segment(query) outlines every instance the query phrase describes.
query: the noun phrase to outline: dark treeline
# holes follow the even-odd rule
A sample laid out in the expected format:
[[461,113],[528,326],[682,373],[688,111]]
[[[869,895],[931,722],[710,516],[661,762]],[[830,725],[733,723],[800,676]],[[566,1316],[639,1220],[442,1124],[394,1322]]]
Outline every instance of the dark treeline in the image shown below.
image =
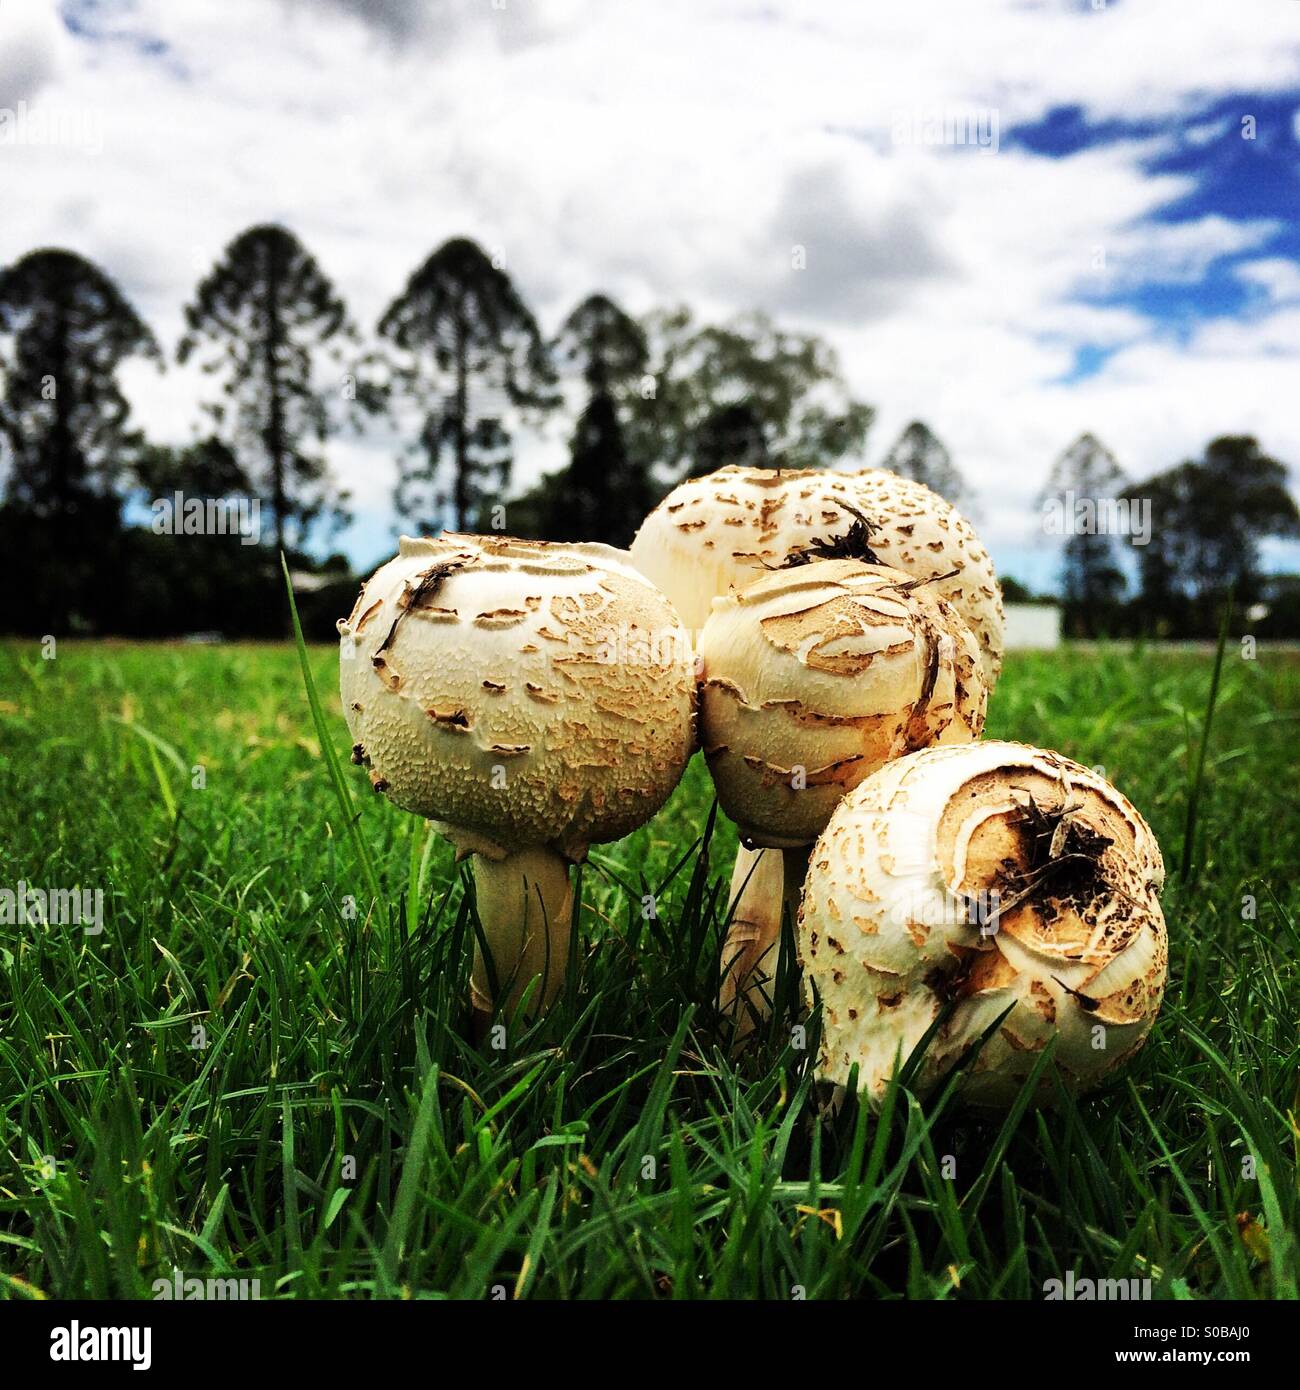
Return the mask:
[[1265,575],[1261,569],[1260,542],[1267,537],[1290,538],[1300,535],[1300,514],[1289,490],[1286,466],[1263,453],[1253,436],[1224,436],[1209,442],[1201,459],[1187,460],[1137,484],[1127,477],[1111,452],[1091,434],[1082,435],[1057,459],[1040,499],[1045,532],[1064,536],[1060,591],[1065,632],[1082,637],[1150,635],[1177,638],[1211,637],[1217,632],[1226,595],[1234,600],[1234,629],[1268,637],[1300,637],[1300,580],[1294,575]]
[[[311,634],[324,637],[353,598],[347,559],[313,560],[348,516],[349,499],[328,470],[325,446],[335,437],[384,427],[398,443],[394,506],[409,530],[464,529],[626,545],[643,516],[676,481],[731,463],[788,468],[829,466],[861,456],[874,411],[851,395],[830,346],[752,313],[723,325],[699,324],[685,307],[634,318],[601,293],[581,301],[548,338],[506,270],[469,239],[449,239],[416,268],[365,339],[320,264],[287,228],[258,225],[235,238],[191,293],[180,342],[166,350],[104,270],[68,250],[41,249],[0,270],[0,558],[15,595],[0,629],[23,633],[284,635],[286,618],[278,554],[288,556]],[[1226,587],[1280,635],[1300,632],[1297,586],[1260,575],[1259,540],[1298,533],[1284,468],[1245,437],[1214,440],[1203,457],[1133,485],[1100,443],[1086,435],[1058,459],[1044,494],[1044,531],[1064,536],[1062,588],[1070,632],[1198,635],[1210,630]],[[188,445],[153,443],[133,422],[121,380],[124,369],[165,370],[169,359],[197,365],[208,382]],[[974,499],[948,451],[923,422],[913,421],[888,453],[884,466],[920,480],[968,511]],[[521,493],[513,485],[515,439],[563,407],[573,420],[566,465]]]

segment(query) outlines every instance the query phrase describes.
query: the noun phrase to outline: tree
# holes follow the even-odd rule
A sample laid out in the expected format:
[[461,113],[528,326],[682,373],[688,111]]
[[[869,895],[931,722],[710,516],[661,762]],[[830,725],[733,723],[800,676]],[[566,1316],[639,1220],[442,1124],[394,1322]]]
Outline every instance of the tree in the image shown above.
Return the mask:
[[1005,575],[999,575],[999,584],[1005,604],[1030,604],[1046,601],[1039,598],[1021,581],[1012,576]]
[[602,541],[625,547],[651,505],[651,489],[644,463],[630,455],[620,415],[645,372],[648,349],[642,328],[606,296],[596,294],[581,302],[566,321],[552,346],[558,362],[578,372],[589,394],[571,437],[569,464],[547,489],[545,533],[549,538]]
[[146,501],[178,492],[201,498],[218,498],[251,493],[252,484],[233,451],[217,437],[211,436],[181,448],[155,445],[146,446],[136,464],[134,470],[137,484]]
[[1084,433],[1058,457],[1040,499],[1046,531],[1066,536],[1061,576],[1065,629],[1092,638],[1114,626],[1127,582],[1116,560],[1116,545],[1120,535],[1113,522],[1120,514],[1114,504],[1121,499],[1126,477],[1111,452],[1090,433]]
[[143,436],[129,425],[130,411],[117,377],[124,361],[137,355],[162,363],[154,336],[104,271],[70,251],[48,249],[34,252],[0,272],[0,366],[5,384],[0,399],[0,446],[9,466],[7,501],[33,518],[69,524],[78,516],[87,519],[89,530],[118,522],[119,503],[113,488],[143,448]]
[[494,497],[501,498],[512,470],[508,416],[512,410],[539,411],[553,406],[554,371],[536,322],[508,276],[471,240],[459,238],[446,241],[416,270],[380,320],[379,331],[403,355],[392,371],[393,385],[414,402],[424,416],[417,448],[402,461],[395,500],[399,512],[427,530],[448,523],[460,530]]
[[1200,635],[1214,632],[1216,608],[1230,585],[1237,603],[1245,607],[1260,598],[1263,585],[1259,564],[1259,544],[1264,538],[1300,536],[1300,512],[1289,490],[1286,465],[1265,454],[1252,436],[1223,436],[1210,441],[1200,461],[1186,461],[1129,490],[1125,495],[1132,504],[1148,506],[1157,542],[1137,550],[1142,605],[1149,622],[1178,622]]
[[199,283],[194,300],[185,310],[186,331],[177,350],[181,363],[206,350],[203,371],[221,377],[223,399],[207,405],[218,434],[241,459],[273,518],[276,547],[285,549],[287,527],[293,525],[297,545],[322,515],[343,518],[342,497],[332,487],[321,449],[336,423],[333,401],[347,402],[346,390],[322,388],[318,379],[322,357],[342,366],[345,347],[356,340],[344,304],[320,266],[292,232],[278,225],[261,225],[243,232],[228,245],[214,269]]
[[580,415],[571,438],[569,465],[561,474],[552,492],[548,536],[568,539],[601,541],[625,548],[650,506],[646,492],[631,466],[614,403],[609,395],[594,396]]
[[743,467],[760,468],[773,466],[767,428],[761,414],[748,402],[743,401],[714,408],[701,422],[694,437],[694,459],[689,472],[697,476],[705,475],[729,464]]
[[911,421],[890,450],[883,464],[885,469],[921,483],[954,505],[970,512],[972,499],[964,478],[954,463],[948,450],[926,424],[920,421]]
[[787,332],[759,313],[742,316],[723,326],[697,326],[686,308],[652,314],[647,322],[653,388],[633,396],[628,445],[635,455],[655,462],[666,484],[731,463],[798,468],[823,466],[861,451],[874,411],[850,395],[834,351],[816,336]]
[[1262,585],[1262,603],[1246,615],[1252,631],[1261,638],[1293,640],[1300,636],[1300,574],[1274,574],[1266,577]]
[[579,373],[592,396],[604,393],[619,394],[638,381],[645,371],[648,355],[646,336],[641,326],[604,294],[593,294],[581,302],[568,317],[554,340],[553,349],[556,359],[561,365]]

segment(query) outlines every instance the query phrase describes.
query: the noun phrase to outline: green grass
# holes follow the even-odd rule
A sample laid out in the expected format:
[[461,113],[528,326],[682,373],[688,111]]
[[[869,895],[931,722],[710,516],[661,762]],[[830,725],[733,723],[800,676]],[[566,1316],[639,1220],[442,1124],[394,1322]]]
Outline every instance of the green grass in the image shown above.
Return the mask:
[[[1013,656],[992,705],[989,734],[1045,744],[1104,769],[1154,824],[1169,864],[1170,988],[1152,1040],[1127,1073],[1101,1094],[990,1124],[966,1117],[942,1094],[920,1103],[898,1087],[879,1118],[851,1102],[829,1115],[785,1016],[739,1064],[724,1049],[713,1005],[733,829],[718,815],[699,759],[659,818],[623,843],[596,848],[582,875],[577,991],[501,1051],[469,1042],[464,1003],[473,925],[450,849],[342,767],[358,816],[355,835],[343,818],[292,649],[66,644],[48,662],[35,644],[0,644],[0,885],[103,888],[106,930],[0,926],[0,1284],[12,1297],[142,1296],[173,1270],[260,1278],[263,1296],[640,1297],[1039,1297],[1048,1277],[1151,1277],[1156,1297],[1296,1297],[1297,1074],[1300,661],[1268,650],[1249,662],[1229,646],[1195,816],[1188,815],[1214,658],[1148,649]],[[335,748],[347,758],[330,650],[310,655]],[[1178,876],[1186,824],[1197,827],[1186,880]],[[658,895],[658,920],[642,920],[641,894]]]

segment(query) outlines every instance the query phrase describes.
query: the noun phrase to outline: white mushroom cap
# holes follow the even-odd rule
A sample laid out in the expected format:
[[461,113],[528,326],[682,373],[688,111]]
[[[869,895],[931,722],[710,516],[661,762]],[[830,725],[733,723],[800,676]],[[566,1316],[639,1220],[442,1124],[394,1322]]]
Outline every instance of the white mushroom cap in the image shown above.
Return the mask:
[[[949,1000],[955,1011],[931,1041],[915,1083],[922,1092],[935,1084],[1010,1006],[1009,1012],[958,1085],[968,1102],[997,1109],[1010,1103],[1043,1047],[1056,1036],[1055,1062],[1064,1078],[1080,1090],[1096,1084],[1141,1046],[1159,1009],[1167,971],[1166,931],[1157,896],[1165,875],[1156,839],[1132,804],[1101,776],[1057,754],[1013,743],[993,741],[921,751],[887,765],[842,800],[812,852],[796,930],[809,1004],[815,990],[823,1002],[823,1043],[817,1069],[824,1078],[845,1086],[856,1063],[860,1090],[878,1101],[898,1059],[905,1061]],[[982,933],[978,904],[992,909]]]
[[779,570],[716,602],[699,638],[701,743],[723,807],[751,844],[782,847],[806,846],[820,833],[841,795],[887,761],[922,746],[975,739],[983,727],[986,693],[977,642],[954,608],[900,571],[853,560],[824,560]]
[[570,859],[582,859],[590,843],[617,839],[650,819],[674,788],[693,749],[694,669],[688,637],[665,597],[630,566],[625,554],[599,544],[562,545],[452,534],[434,540],[401,538],[399,555],[368,579],[350,617],[338,625],[341,638],[341,696],[357,759],[370,765],[372,784],[400,806],[431,819],[461,850],[497,858],[526,846],[551,846]]
[[969,522],[958,511],[924,485],[885,471],[778,470],[728,466],[704,477],[689,479],[672,490],[644,522],[632,544],[631,557],[637,568],[664,591],[691,632],[698,632],[708,618],[712,599],[750,582],[761,571],[779,567],[794,552],[806,549],[812,541],[845,535],[857,518],[842,503],[863,514],[871,524],[869,543],[876,560],[915,578],[935,579],[932,590],[955,606],[980,643],[988,686],[993,688],[1001,668],[1003,623],[1001,595],[990,557]]

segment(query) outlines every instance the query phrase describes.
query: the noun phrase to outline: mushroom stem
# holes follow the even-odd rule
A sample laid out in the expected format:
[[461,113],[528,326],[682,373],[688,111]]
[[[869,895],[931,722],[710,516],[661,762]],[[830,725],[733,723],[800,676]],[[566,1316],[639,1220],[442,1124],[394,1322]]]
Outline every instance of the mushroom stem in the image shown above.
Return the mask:
[[[490,956],[500,1002],[508,1013],[515,1009],[534,980],[527,1008],[533,1016],[546,1010],[559,992],[567,968],[572,914],[572,891],[568,863],[552,849],[526,848],[496,861],[476,853],[473,858],[477,911]],[[475,1012],[481,1020],[492,1013],[494,1002],[490,974],[481,943],[477,939],[471,977],[471,996]]]
[[789,911],[792,923],[796,920],[803,881],[807,871],[809,849],[747,849],[742,845],[738,850],[731,886],[731,897],[735,904],[722,958],[723,976],[719,999],[719,1010],[734,1017],[737,1041],[745,1037],[771,1012],[771,994],[778,966],[783,909]]

